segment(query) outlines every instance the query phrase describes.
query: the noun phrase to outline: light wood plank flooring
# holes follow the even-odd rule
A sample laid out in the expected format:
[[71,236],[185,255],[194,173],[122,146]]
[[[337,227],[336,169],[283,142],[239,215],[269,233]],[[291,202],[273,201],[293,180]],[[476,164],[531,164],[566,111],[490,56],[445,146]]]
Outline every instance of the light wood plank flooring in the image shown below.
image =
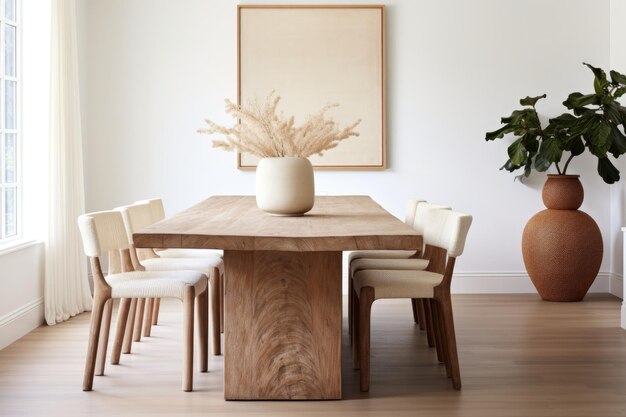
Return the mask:
[[437,364],[435,351],[426,347],[426,335],[413,324],[410,305],[407,300],[390,300],[375,302],[373,309],[372,336],[372,377],[370,393],[359,393],[358,373],[350,368],[345,319],[343,345],[343,400],[304,402],[227,402],[223,400],[223,358],[210,356],[208,374],[194,373],[194,393],[180,391],[181,367],[181,303],[164,301],[159,325],[153,329],[152,336],[135,345],[132,355],[123,355],[121,366],[107,366],[106,376],[96,377],[93,392],[81,392],[81,385],[88,329],[89,314],[83,314],[65,323],[51,327],[43,326],[0,352],[0,415],[5,416],[173,416],[177,415],[232,416],[458,416],[565,416],[626,416],[626,331],[619,328],[620,300],[608,295],[590,295],[583,303],[546,303],[531,295],[454,295],[455,318],[464,390],[453,391],[442,365]]

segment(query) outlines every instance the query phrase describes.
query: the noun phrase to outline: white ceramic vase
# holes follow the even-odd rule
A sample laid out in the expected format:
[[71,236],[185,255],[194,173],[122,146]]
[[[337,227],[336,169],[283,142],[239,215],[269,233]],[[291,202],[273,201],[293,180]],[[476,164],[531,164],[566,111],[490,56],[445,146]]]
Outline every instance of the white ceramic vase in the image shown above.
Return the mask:
[[256,198],[257,206],[262,210],[274,215],[283,216],[300,216],[312,209],[315,198],[313,169],[309,159],[300,157],[275,157],[273,158],[264,158],[259,161],[256,172]]

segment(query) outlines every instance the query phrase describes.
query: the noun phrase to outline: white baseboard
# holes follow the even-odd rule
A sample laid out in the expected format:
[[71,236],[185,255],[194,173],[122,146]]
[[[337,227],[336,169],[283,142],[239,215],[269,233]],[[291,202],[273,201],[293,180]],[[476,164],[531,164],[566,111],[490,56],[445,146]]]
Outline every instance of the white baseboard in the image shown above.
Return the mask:
[[623,277],[621,274],[613,273],[612,273],[610,277],[610,293],[622,299],[624,299]]
[[621,309],[621,327],[624,329],[626,329],[626,301],[623,301]]
[[4,348],[44,323],[44,314],[43,297],[39,298],[1,317],[0,318],[0,350]]
[[[462,294],[520,293],[535,293],[537,292],[526,272],[455,272],[452,281],[451,293]],[[588,292],[607,293],[610,291],[611,274],[608,272],[600,272]]]

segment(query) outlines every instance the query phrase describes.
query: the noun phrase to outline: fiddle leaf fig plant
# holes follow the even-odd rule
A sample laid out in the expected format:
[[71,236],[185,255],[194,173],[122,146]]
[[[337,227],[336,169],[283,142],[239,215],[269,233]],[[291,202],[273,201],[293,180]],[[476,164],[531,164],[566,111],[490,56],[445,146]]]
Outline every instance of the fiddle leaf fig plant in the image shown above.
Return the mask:
[[[614,71],[610,71],[610,80],[603,69],[584,63],[594,74],[594,92],[589,94],[577,92],[571,93],[563,104],[569,111],[549,120],[547,125],[543,127],[536,109],[537,102],[547,96],[526,97],[520,100],[521,109],[513,111],[510,116],[501,118],[502,128],[486,134],[485,140],[489,141],[501,138],[510,133],[517,138],[508,148],[508,159],[501,168],[510,172],[523,169],[523,173],[518,177],[528,177],[533,169],[540,172],[545,172],[554,164],[558,175],[565,175],[573,158],[581,154],[587,149],[598,158],[597,172],[608,185],[620,180],[620,173],[608,157],[617,158],[626,152],[626,108],[617,101],[626,93],[626,76]],[[566,159],[562,169],[560,164],[566,153]]]

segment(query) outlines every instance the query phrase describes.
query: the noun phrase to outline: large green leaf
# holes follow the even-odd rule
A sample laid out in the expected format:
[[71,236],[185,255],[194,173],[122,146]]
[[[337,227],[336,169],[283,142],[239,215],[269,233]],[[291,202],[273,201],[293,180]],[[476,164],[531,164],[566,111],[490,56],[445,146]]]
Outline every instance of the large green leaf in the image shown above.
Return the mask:
[[549,120],[549,123],[554,125],[560,128],[571,128],[575,124],[578,119],[578,118],[573,115],[569,113],[564,113],[559,116],[556,117]]
[[611,145],[611,128],[602,120],[595,119],[591,127],[584,136],[586,138],[589,149],[593,154],[600,158],[605,157]]
[[573,109],[574,116],[582,116],[586,114],[595,114],[596,112],[596,110],[585,107],[582,107]]
[[599,97],[595,94],[590,94],[584,95],[578,92],[574,92],[569,95],[567,99],[562,103],[569,109],[574,109],[583,107],[589,105],[599,105],[600,103]]
[[521,142],[523,146],[529,153],[533,154],[537,152],[539,148],[540,141],[538,140],[538,136],[533,134],[528,133],[528,134],[523,135],[521,138]]
[[626,87],[620,87],[616,89],[613,94],[614,98],[619,98],[625,94],[626,94]]
[[522,144],[522,139],[520,138],[512,143],[507,149],[510,160],[512,165],[519,166],[526,164],[528,156],[528,152],[527,151]]
[[606,74],[604,70],[598,67],[595,67],[587,63],[583,62],[583,66],[584,65],[591,69],[594,74],[595,78],[600,80],[602,81],[607,79]]
[[595,112],[587,112],[578,118],[574,124],[573,124],[569,130],[569,134],[572,136],[579,136],[582,134],[586,133],[593,123],[596,117]]
[[538,100],[548,97],[546,96],[548,95],[544,94],[540,96],[532,97],[528,96],[520,100],[520,104],[524,106],[532,106],[534,107]]
[[501,123],[505,124],[518,125],[523,118],[526,117],[528,109],[524,109],[520,110],[517,110],[513,111],[509,117],[505,117],[501,118]]
[[605,105],[603,109],[605,115],[610,122],[616,124],[620,124],[622,121],[622,114],[620,110],[620,105],[616,101],[612,101]]
[[620,180],[620,175],[619,171],[611,162],[607,157],[599,158],[598,161],[597,170],[599,174],[603,179],[605,183],[612,184]]
[[564,150],[571,152],[572,155],[577,156],[583,153],[585,149],[585,145],[580,136],[576,136],[571,138],[567,140],[563,146]]
[[612,138],[611,145],[609,149],[610,153],[616,158],[622,154],[626,153],[626,136],[623,135],[617,126],[611,126],[611,132]]
[[559,162],[562,156],[563,150],[560,145],[559,141],[553,138],[547,138],[542,141],[539,153],[545,159],[550,162]]
[[485,140],[487,141],[494,140],[497,138],[502,138],[505,134],[513,132],[514,128],[509,124],[508,124],[503,127],[495,131],[491,132],[487,132],[486,135]]
[[603,97],[608,96],[608,87],[610,86],[610,82],[606,80],[601,80],[595,77],[594,82],[594,90],[597,95]]
[[616,71],[612,70],[610,73],[611,80],[614,85],[622,84],[622,85],[626,84],[626,76]]

